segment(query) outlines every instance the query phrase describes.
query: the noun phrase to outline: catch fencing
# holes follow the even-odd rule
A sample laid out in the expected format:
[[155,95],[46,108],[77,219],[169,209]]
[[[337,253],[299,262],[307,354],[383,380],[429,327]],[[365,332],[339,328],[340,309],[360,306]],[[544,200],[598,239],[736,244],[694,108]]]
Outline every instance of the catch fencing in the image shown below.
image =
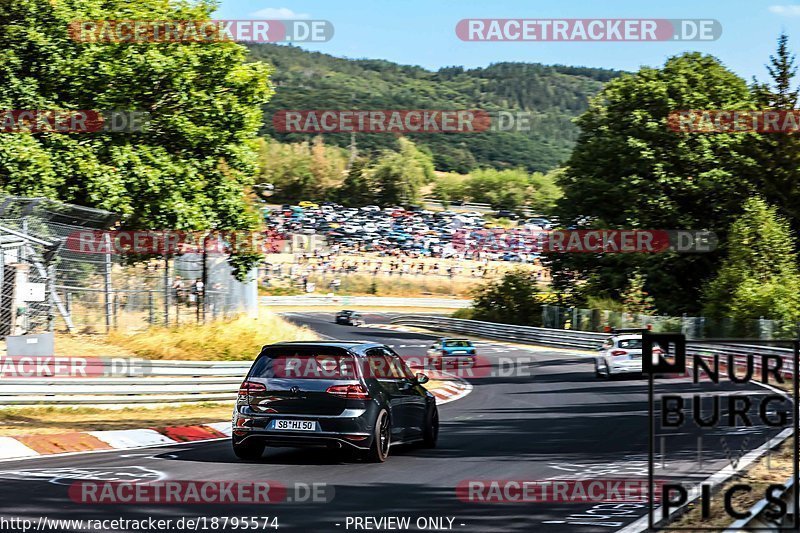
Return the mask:
[[[201,322],[215,318],[233,316],[256,303],[255,272],[250,283],[240,283],[234,277],[225,257],[210,253],[135,257],[118,253],[110,246],[75,246],[82,232],[95,232],[119,227],[120,217],[110,212],[67,204],[48,199],[5,196],[0,202],[0,334],[27,334],[48,331],[64,331],[72,333],[98,333],[116,329],[132,331],[145,329],[149,326]],[[200,286],[196,280],[206,280]]]
[[750,338],[764,340],[794,339],[800,337],[800,323],[767,319],[763,318],[757,319],[717,318],[685,315],[681,316],[653,315],[596,309],[587,309],[549,305],[542,305],[542,325],[547,328],[563,329],[583,331],[601,331],[605,328],[647,328],[654,332],[669,332],[682,333],[689,339],[718,338]]
[[[433,198],[423,198],[423,203],[426,208],[437,209],[443,209],[448,208],[454,211],[470,211],[484,214],[497,212],[489,203],[467,202],[446,202]],[[520,212],[526,216],[530,217],[537,216],[533,210],[527,207],[521,207]]]

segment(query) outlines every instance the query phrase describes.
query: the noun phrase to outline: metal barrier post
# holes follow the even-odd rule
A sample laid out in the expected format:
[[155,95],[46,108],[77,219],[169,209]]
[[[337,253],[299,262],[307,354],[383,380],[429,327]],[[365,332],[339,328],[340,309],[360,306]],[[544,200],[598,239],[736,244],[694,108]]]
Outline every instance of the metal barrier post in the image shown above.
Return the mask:
[[164,292],[164,323],[165,327],[169,325],[169,308],[170,292],[171,288],[169,272],[169,256],[165,254],[164,261],[164,274],[163,278]]
[[112,325],[112,315],[113,311],[112,306],[113,305],[112,300],[113,296],[111,292],[112,291],[111,268],[111,244],[109,232],[105,232],[103,236],[104,246],[106,249],[104,256],[105,283],[104,281],[105,307],[105,316],[106,332],[110,332]]
[[151,325],[155,324],[155,314],[153,296],[153,291],[148,289],[148,302],[149,318],[149,322]]

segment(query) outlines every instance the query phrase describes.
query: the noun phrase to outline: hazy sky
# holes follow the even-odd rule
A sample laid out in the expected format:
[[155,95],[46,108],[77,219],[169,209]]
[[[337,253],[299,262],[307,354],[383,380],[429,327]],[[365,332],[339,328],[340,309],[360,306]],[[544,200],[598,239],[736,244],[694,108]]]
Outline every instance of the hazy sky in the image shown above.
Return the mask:
[[[377,58],[434,69],[450,65],[474,67],[502,61],[519,61],[588,66],[634,70],[643,65],[660,66],[668,57],[690,49],[715,55],[734,71],[749,80],[753,75],[765,78],[764,64],[774,50],[777,36],[784,29],[789,35],[793,49],[800,50],[800,3],[754,0],[385,0],[279,0],[275,3],[252,0],[222,0],[215,18],[230,19],[308,18],[330,20],[336,31],[330,42],[299,46],[308,49],[353,58]],[[722,25],[722,35],[718,40],[709,42],[467,42],[458,39],[455,32],[456,22],[466,18],[552,19],[565,18],[628,18],[717,19]]]

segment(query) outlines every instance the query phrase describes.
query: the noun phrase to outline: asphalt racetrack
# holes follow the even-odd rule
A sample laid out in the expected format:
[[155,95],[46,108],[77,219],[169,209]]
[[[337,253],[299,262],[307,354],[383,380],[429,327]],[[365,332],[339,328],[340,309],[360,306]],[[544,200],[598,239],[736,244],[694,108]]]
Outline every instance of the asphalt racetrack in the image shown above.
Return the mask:
[[[520,480],[634,478],[646,481],[648,442],[647,382],[639,377],[605,381],[594,377],[592,359],[561,349],[513,347],[488,341],[477,344],[489,367],[471,381],[474,390],[462,399],[440,406],[441,428],[438,448],[394,447],[386,464],[370,464],[344,459],[338,453],[324,449],[269,448],[259,462],[242,462],[234,456],[227,440],[119,451],[67,455],[0,462],[0,515],[32,518],[81,519],[215,517],[277,517],[278,531],[333,531],[398,530],[397,523],[377,521],[387,517],[410,517],[408,530],[481,532],[616,531],[647,514],[646,504],[549,503],[484,503],[457,498],[456,487],[467,480]],[[69,486],[77,479],[142,479],[188,480],[271,480],[290,487],[325,484],[334,496],[327,502],[294,501],[270,504],[78,504],[68,497]],[[765,426],[753,415],[754,427],[722,428],[704,434],[704,448],[698,453],[698,434],[689,426],[668,436],[665,455],[654,472],[659,479],[701,480],[727,465],[730,451],[755,449],[781,430]],[[401,356],[422,355],[433,336],[368,326],[387,321],[387,315],[364,312],[368,325],[360,328],[334,325],[332,313],[288,313],[288,319],[310,326],[326,337],[371,340],[391,345]],[[693,385],[688,379],[667,379],[658,381],[656,391],[690,395],[698,388],[713,391],[721,389],[710,384]],[[206,521],[206,531],[245,530],[212,526]],[[754,397],[770,392],[752,385]],[[356,523],[355,516],[375,519]]]

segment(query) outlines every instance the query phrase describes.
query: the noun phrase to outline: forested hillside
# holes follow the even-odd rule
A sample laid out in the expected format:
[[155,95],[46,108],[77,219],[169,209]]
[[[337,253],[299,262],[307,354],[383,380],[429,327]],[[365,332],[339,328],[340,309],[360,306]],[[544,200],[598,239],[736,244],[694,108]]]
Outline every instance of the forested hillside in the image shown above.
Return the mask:
[[[270,62],[276,67],[273,79],[277,91],[265,108],[265,123],[262,132],[283,141],[308,140],[309,134],[278,134],[273,130],[271,119],[273,112],[284,109],[480,109],[488,111],[528,111],[535,115],[529,132],[489,132],[466,134],[414,134],[410,136],[419,147],[432,153],[437,170],[467,172],[477,167],[512,168],[523,167],[530,171],[545,171],[555,167],[567,159],[578,134],[572,119],[587,109],[588,98],[597,93],[605,82],[619,75],[618,71],[577,67],[549,66],[533,63],[498,63],[485,68],[469,69],[450,67],[433,72],[416,66],[399,65],[388,61],[363,59],[351,60],[303,50],[297,47],[261,44],[249,46],[251,60]],[[397,137],[387,134],[361,134],[356,137],[360,152],[397,148]],[[344,147],[350,144],[350,134],[327,134],[325,143]]]

